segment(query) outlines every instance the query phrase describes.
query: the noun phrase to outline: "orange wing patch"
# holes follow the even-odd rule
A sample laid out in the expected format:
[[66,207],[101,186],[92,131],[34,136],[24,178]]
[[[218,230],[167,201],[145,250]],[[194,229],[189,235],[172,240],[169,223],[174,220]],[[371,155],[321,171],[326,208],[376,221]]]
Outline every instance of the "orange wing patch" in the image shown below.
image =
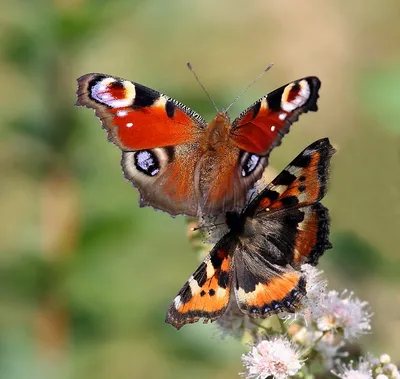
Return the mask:
[[235,289],[239,307],[243,312],[251,317],[258,318],[264,318],[268,317],[272,314],[278,313],[284,311],[293,312],[301,299],[305,294],[305,279],[298,271],[288,272],[281,275],[269,278],[267,282],[260,282],[255,285],[255,291],[247,292],[241,287],[239,282],[236,289]]
[[321,256],[326,249],[330,249],[332,246],[329,240],[329,218],[328,211],[322,204],[318,203],[311,206],[301,208],[301,210],[304,214],[304,218],[297,228],[297,235],[295,241],[295,245],[293,257],[294,262],[298,265],[306,263],[316,265],[320,256]]

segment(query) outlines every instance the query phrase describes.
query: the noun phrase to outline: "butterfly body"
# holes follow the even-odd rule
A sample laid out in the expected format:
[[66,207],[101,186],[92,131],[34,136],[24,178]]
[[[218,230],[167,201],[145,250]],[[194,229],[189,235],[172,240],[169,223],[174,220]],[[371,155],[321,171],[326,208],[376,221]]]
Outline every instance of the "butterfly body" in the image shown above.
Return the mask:
[[178,329],[186,324],[195,322],[202,318],[206,321],[217,320],[226,310],[231,300],[235,301],[242,312],[252,318],[265,318],[280,311],[294,312],[301,299],[306,293],[306,279],[301,270],[301,265],[306,264],[316,265],[323,252],[331,247],[329,240],[329,218],[328,211],[320,202],[326,192],[330,159],[335,151],[327,139],[322,139],[310,145],[297,157],[267,186],[239,212],[231,210],[225,214],[225,233],[199,267],[181,289],[168,310],[166,321]]
[[125,176],[140,192],[142,206],[149,205],[168,212],[173,215],[182,214],[193,216],[202,215],[217,215],[223,212],[243,208],[248,191],[261,176],[268,163],[268,158],[272,149],[280,144],[282,138],[289,130],[291,124],[297,120],[300,114],[310,111],[316,111],[320,81],[315,77],[306,77],[283,86],[258,100],[231,123],[227,112],[220,111],[208,125],[201,116],[176,100],[140,84],[109,75],[92,73],[78,78],[77,105],[93,108],[108,133],[108,139],[122,150],[121,165]]

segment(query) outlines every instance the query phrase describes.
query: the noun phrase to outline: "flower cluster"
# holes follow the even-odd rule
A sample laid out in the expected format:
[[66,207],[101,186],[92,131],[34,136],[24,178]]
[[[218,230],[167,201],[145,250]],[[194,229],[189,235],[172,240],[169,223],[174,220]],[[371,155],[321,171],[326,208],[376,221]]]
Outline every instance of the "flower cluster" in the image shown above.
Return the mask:
[[247,372],[245,376],[252,379],[260,379],[272,376],[278,379],[283,379],[289,376],[295,375],[301,368],[304,362],[300,358],[301,354],[296,345],[292,344],[287,338],[276,337],[270,340],[263,340],[253,347],[251,351],[242,358],[244,366],[247,368]]
[[[360,359],[357,364],[352,362],[346,365],[340,362],[349,355],[346,349],[346,344],[362,335],[370,332],[372,315],[367,302],[362,301],[352,293],[327,290],[327,281],[322,279],[322,272],[309,265],[303,265],[302,270],[307,280],[307,295],[303,298],[296,314],[278,314],[278,327],[273,327],[272,317],[258,324],[259,328],[265,332],[261,339],[259,334],[251,333],[255,338],[251,351],[241,357],[246,370],[242,375],[250,379],[259,379],[274,377],[279,379],[293,376],[314,378],[317,373],[322,374],[330,372],[340,378],[345,379],[371,378],[376,379],[400,379],[397,367],[391,363],[388,356],[384,355],[379,359],[374,359],[370,356]],[[237,313],[237,317],[243,320],[243,315]],[[243,322],[240,327],[246,327]],[[236,327],[235,334],[239,335]]]
[[379,359],[371,356],[366,357],[360,357],[359,361],[356,363],[352,361],[348,364],[338,365],[337,370],[332,370],[332,373],[336,376],[342,379],[373,379],[400,379],[400,374],[397,367],[392,363],[389,355],[383,354]]

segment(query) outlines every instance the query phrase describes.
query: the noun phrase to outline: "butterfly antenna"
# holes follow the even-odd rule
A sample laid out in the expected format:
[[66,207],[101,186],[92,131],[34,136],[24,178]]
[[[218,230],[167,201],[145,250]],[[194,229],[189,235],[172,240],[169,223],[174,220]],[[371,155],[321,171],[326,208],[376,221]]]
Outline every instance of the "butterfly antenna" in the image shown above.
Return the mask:
[[239,93],[233,101],[225,110],[226,113],[230,108],[244,93],[260,79],[265,73],[271,69],[274,64],[275,63],[271,62],[253,81],[245,89]]
[[187,62],[187,66],[193,74],[195,77],[197,81],[209,99],[217,111],[218,113],[219,111],[215,103],[203,85],[200,81],[196,73],[195,72],[193,67],[190,62]]

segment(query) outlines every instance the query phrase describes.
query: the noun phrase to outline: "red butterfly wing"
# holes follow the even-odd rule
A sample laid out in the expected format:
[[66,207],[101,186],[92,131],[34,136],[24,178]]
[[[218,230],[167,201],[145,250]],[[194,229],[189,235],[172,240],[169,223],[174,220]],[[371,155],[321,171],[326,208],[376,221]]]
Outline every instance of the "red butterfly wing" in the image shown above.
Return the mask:
[[318,93],[320,86],[320,80],[316,77],[308,77],[297,80],[279,88],[259,100],[242,113],[232,124],[231,136],[233,140],[240,149],[247,152],[266,157],[274,147],[279,145],[283,136],[288,132],[291,124],[298,120],[300,114],[310,111],[317,111],[317,105]]
[[128,151],[149,149],[159,147],[172,146],[189,142],[199,137],[206,126],[206,122],[198,114],[176,101],[156,91],[136,83],[116,77],[100,74],[87,74],[78,79],[77,105],[84,106],[94,109],[96,114],[101,120],[104,127],[108,132],[109,139],[122,149]]

